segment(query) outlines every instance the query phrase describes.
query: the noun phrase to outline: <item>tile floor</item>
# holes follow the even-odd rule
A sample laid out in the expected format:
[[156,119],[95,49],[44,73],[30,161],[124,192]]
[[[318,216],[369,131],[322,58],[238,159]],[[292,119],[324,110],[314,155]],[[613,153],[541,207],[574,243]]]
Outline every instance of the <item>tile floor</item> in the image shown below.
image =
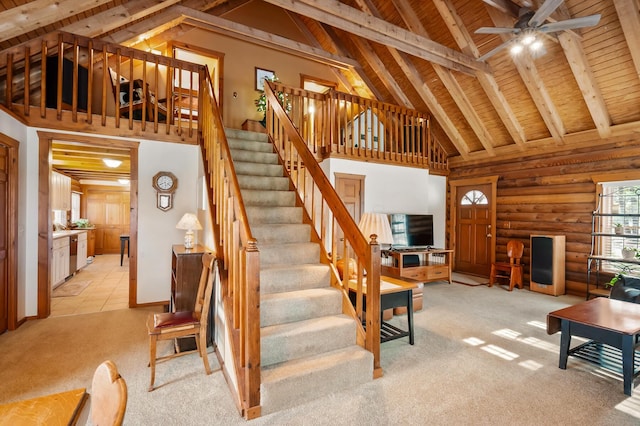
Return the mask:
[[79,295],[70,297],[53,297],[51,305],[51,316],[63,316],[128,308],[129,274],[129,266],[128,257],[124,258],[123,265],[120,267],[120,254],[115,254],[94,256],[94,261],[78,272],[68,282],[75,280],[81,281],[90,280],[91,282]]

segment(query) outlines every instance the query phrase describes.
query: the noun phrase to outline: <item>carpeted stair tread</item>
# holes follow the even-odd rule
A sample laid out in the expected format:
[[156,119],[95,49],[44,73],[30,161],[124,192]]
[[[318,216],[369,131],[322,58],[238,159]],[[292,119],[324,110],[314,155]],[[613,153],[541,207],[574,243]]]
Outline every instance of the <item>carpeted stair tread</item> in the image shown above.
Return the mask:
[[329,265],[318,263],[316,264],[286,264],[262,265],[260,272],[260,286],[262,295],[282,292],[315,288],[330,287],[330,269]]
[[265,190],[286,191],[289,189],[289,178],[282,176],[278,177],[264,176],[257,176],[237,175],[239,185],[241,189]]
[[306,243],[267,244],[259,244],[261,266],[262,265],[280,264],[284,262],[295,264],[311,264],[319,262],[320,248],[317,243],[306,242]]
[[263,133],[247,131],[238,129],[225,128],[225,135],[227,140],[232,139],[237,139],[257,141],[268,142],[268,138],[267,134]]
[[309,357],[285,362],[262,368],[261,398],[262,414],[273,413],[317,398],[321,395],[342,391],[371,381],[373,376],[373,354],[356,345]]
[[342,314],[313,318],[308,320],[270,326],[261,328],[261,363],[262,367],[315,354],[334,350],[353,345],[356,334],[356,325],[352,318]]
[[263,225],[251,225],[251,231],[253,235],[257,240],[259,244],[264,243],[269,244],[280,243],[278,244],[287,243],[309,242],[311,229],[310,224],[267,224]]
[[267,209],[262,207],[246,206],[246,211],[250,224],[275,224],[298,223],[302,223],[303,212],[301,207],[273,206]]
[[270,191],[245,189],[241,191],[245,206],[286,206],[291,207],[295,206],[295,192],[291,191]]
[[279,164],[266,164],[250,162],[245,162],[237,161],[233,163],[237,175],[256,176],[264,176],[283,177],[283,167]]
[[231,155],[234,162],[237,161],[258,163],[271,164],[279,164],[278,154],[274,153],[259,152],[244,150],[232,150]]
[[265,141],[256,141],[234,138],[228,139],[228,143],[231,150],[242,150],[260,152],[265,152],[269,153],[273,152],[273,146],[269,142]]
[[286,292],[261,295],[260,306],[260,321],[261,327],[306,320],[311,318],[338,314],[342,312],[341,302],[342,298],[340,291],[331,287],[326,288],[318,288]]

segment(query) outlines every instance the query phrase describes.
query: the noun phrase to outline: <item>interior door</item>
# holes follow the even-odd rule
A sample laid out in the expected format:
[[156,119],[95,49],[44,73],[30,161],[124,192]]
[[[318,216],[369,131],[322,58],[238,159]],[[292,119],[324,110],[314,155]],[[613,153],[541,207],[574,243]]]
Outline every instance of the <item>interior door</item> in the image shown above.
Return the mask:
[[477,185],[461,186],[456,189],[456,218],[455,245],[456,271],[486,276],[490,273],[493,234],[492,229],[492,220],[493,216],[492,205],[492,184]]
[[7,233],[8,224],[7,221],[9,217],[8,204],[8,148],[0,144],[0,334],[8,329],[8,281],[7,248],[8,231]]
[[[353,219],[358,223],[363,211],[363,200],[362,196],[364,184],[364,176],[359,175],[341,174],[336,173],[336,191],[340,197]],[[343,250],[344,236],[341,230],[338,230],[337,234],[338,242],[338,258],[343,258]]]

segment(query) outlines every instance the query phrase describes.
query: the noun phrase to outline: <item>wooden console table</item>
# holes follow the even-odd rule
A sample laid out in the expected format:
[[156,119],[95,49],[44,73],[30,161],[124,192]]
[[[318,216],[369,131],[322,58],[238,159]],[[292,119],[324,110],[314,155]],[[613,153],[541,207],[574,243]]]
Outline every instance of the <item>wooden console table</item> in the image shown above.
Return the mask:
[[401,249],[399,250],[391,250],[383,252],[383,256],[381,270],[382,275],[405,278],[421,282],[427,282],[445,280],[452,283],[452,256],[453,250],[441,249],[429,249],[419,250]]

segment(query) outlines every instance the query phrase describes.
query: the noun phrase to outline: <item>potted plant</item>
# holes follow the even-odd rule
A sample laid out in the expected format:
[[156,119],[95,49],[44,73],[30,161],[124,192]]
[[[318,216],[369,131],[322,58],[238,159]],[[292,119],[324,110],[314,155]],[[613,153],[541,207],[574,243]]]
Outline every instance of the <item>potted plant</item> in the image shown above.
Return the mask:
[[622,257],[622,258],[626,260],[630,260],[638,257],[638,249],[630,247],[623,247],[621,251]]
[[614,226],[614,230],[615,234],[623,234],[623,230],[624,228],[622,224],[620,223],[616,223],[612,226]]
[[[266,118],[267,102],[265,93],[262,91],[259,97],[255,100],[255,104],[258,112],[263,112],[263,117],[260,123],[266,128]],[[279,90],[276,94],[281,104],[287,113],[291,112],[292,105],[287,93],[285,94]],[[275,74],[271,77],[265,77],[265,80],[275,82],[279,81]]]

